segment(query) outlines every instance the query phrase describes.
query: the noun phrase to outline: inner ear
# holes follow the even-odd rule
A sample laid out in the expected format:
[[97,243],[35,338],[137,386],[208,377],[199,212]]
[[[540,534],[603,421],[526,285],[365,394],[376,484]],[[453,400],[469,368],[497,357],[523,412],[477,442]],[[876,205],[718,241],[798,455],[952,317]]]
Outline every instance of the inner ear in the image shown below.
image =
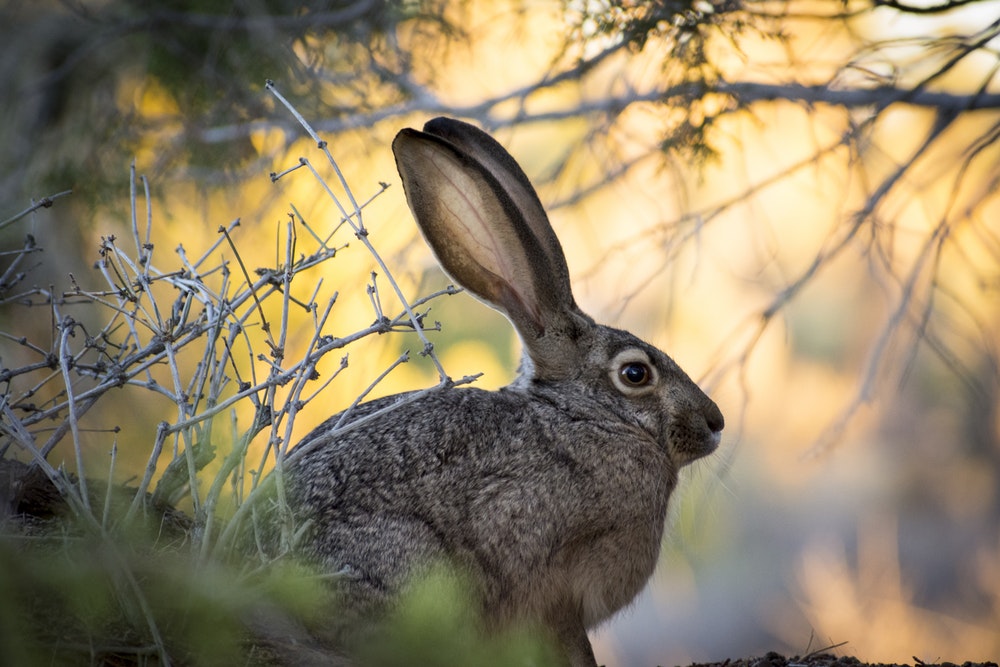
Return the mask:
[[569,272],[561,245],[549,221],[543,206],[533,186],[521,167],[505,148],[491,136],[473,125],[451,118],[439,117],[426,122],[423,131],[442,138],[455,145],[475,160],[496,179],[520,213],[524,222],[531,231],[540,248],[546,255],[550,278],[572,299]]
[[529,182],[506,151],[481,131],[457,121],[440,121],[457,134],[460,146],[439,135],[407,129],[401,130],[392,144],[408,203],[426,239],[446,272],[472,293],[506,315],[517,330],[535,367],[534,379],[562,379],[578,371],[580,340],[594,324],[575,304],[562,251]]
[[392,144],[408,203],[423,234],[444,269],[459,283],[481,299],[505,313],[525,337],[536,337],[544,330],[547,315],[559,311],[560,304],[552,298],[558,294],[549,287],[548,261],[518,208],[496,178],[477,161],[440,137],[403,129]]

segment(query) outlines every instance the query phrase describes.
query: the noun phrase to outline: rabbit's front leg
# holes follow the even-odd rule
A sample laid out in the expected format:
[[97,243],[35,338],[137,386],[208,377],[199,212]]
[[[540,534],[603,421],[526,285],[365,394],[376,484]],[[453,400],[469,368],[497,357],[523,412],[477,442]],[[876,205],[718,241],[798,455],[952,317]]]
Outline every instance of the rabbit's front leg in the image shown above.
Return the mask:
[[597,667],[597,663],[579,610],[570,603],[550,613],[547,624],[557,642],[566,667]]

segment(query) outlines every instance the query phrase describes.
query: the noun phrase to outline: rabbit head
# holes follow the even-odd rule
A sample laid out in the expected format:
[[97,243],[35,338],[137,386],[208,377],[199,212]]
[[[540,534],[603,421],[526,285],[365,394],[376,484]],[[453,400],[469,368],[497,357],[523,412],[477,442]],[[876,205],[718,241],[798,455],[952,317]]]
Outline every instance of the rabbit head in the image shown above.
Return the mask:
[[392,144],[408,203],[422,232],[444,269],[462,286],[510,319],[524,346],[524,356],[515,386],[558,384],[557,396],[568,397],[567,386],[576,385],[580,391],[611,397],[623,416],[637,421],[672,453],[673,462],[679,466],[712,452],[718,444],[724,420],[718,408],[667,355],[626,332],[601,326],[579,309],[573,297],[567,264],[560,244],[535,191],[521,168],[496,140],[468,123],[441,117],[426,123],[423,132],[404,128]]
[[564,254],[536,193],[518,164],[497,142],[470,124],[438,117],[421,130],[403,129],[392,144],[407,200],[423,234],[446,272],[475,296],[503,313],[517,330],[525,350],[518,379],[500,391],[460,388],[380,399],[354,408],[359,426],[338,432],[339,415],[322,424],[290,453],[287,466],[289,503],[312,526],[303,548],[323,566],[341,574],[346,603],[364,609],[383,609],[427,563],[444,561],[466,573],[488,630],[517,622],[536,623],[551,634],[569,665],[595,665],[586,631],[633,600],[655,568],[670,495],[681,467],[717,448],[725,420],[718,408],[667,355],[628,332],[596,324],[574,301]]

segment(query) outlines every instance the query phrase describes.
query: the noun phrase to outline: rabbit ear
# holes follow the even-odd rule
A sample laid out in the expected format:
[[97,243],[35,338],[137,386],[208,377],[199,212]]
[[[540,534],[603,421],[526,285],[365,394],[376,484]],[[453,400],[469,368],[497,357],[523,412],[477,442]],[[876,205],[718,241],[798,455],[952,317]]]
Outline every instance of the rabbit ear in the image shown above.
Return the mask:
[[483,168],[496,178],[502,189],[508,193],[514,205],[518,207],[524,223],[528,225],[546,255],[553,277],[562,281],[556,286],[572,299],[568,268],[561,245],[549,222],[542,204],[534,188],[521,168],[510,154],[491,136],[469,123],[443,117],[439,117],[427,122],[424,127],[424,132],[439,136],[452,143],[481,164]]
[[567,266],[559,244],[534,189],[512,157],[492,138],[470,125],[441,117],[427,124],[424,132],[404,128],[394,139],[393,148],[409,206],[441,265],[458,283],[506,315],[518,330],[534,365],[536,378],[557,379],[571,372],[576,356],[576,341],[593,322],[578,310],[571,292]]

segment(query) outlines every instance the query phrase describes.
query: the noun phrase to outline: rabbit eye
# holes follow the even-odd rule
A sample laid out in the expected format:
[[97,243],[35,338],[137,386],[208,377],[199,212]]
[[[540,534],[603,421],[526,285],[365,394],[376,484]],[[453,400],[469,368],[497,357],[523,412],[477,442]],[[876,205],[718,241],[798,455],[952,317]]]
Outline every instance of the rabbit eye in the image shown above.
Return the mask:
[[630,347],[623,350],[613,357],[608,367],[608,371],[610,379],[615,388],[622,394],[633,398],[645,395],[656,390],[658,382],[658,372],[648,353],[640,348],[636,347]]
[[651,380],[653,375],[650,369],[645,363],[637,362],[630,362],[623,365],[619,371],[619,376],[626,385],[632,387],[641,387],[647,385]]

